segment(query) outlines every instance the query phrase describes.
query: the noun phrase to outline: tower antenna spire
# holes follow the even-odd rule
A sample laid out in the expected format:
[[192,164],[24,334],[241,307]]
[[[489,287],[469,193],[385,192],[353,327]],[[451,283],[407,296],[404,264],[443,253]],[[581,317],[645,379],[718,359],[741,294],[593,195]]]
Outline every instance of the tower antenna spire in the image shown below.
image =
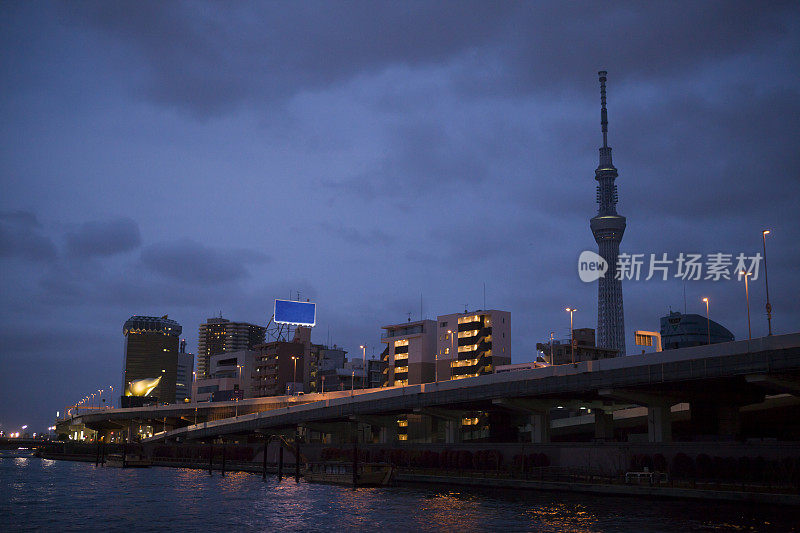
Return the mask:
[[607,71],[598,71],[601,91],[601,125],[603,137],[603,147],[608,148],[607,140],[608,124],[606,104],[606,89]]
[[596,170],[598,214],[590,220],[590,226],[599,248],[599,254],[610,267],[610,273],[598,279],[598,313],[597,346],[617,350],[620,355],[625,355],[624,315],[621,280],[614,275],[618,261],[620,243],[626,227],[626,219],[617,213],[616,207],[618,199],[615,181],[618,175],[617,170],[613,165],[611,154],[612,150],[607,141],[608,122],[606,104],[606,91],[607,71],[598,71],[601,91],[601,123],[603,138],[603,145],[599,150],[599,165]]

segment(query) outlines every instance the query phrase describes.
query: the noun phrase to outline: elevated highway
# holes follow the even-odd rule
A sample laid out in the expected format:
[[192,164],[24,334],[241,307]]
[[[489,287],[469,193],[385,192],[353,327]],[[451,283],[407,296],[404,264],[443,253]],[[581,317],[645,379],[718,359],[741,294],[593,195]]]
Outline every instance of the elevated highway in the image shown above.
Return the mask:
[[[195,423],[162,431],[148,440],[181,439],[209,439],[217,437],[263,433],[300,427],[319,428],[343,422],[361,422],[386,429],[389,440],[398,415],[415,413],[443,420],[447,442],[458,442],[461,416],[470,411],[506,412],[526,421],[524,427],[533,442],[547,442],[551,426],[550,413],[554,407],[584,407],[594,411],[596,439],[613,439],[614,411],[639,407],[646,409],[649,441],[668,442],[672,437],[672,408],[680,404],[690,404],[693,418],[708,426],[708,434],[737,435],[741,408],[762,404],[768,395],[786,394],[796,397],[800,394],[800,333],[741,341],[505,373],[427,384],[349,392],[323,397],[308,395],[293,401],[285,397],[258,399],[267,409]],[[106,423],[102,414],[82,416],[88,426],[101,426]],[[141,417],[169,416],[172,406],[157,407],[153,413],[141,413]]]

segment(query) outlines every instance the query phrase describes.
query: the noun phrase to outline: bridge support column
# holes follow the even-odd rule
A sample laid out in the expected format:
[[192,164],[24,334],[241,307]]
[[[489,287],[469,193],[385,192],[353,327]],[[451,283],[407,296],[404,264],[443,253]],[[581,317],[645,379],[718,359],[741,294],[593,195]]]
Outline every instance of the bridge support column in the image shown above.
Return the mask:
[[595,409],[593,410],[595,421],[594,427],[595,431],[595,439],[605,441],[614,441],[614,433],[613,412],[607,412],[602,409]]
[[718,410],[719,432],[721,436],[734,438],[738,437],[741,432],[741,423],[739,407],[738,405],[719,405]]
[[671,410],[670,405],[655,405],[647,407],[648,440],[652,443],[668,443],[672,441],[672,433]]
[[741,425],[740,420],[739,405],[735,403],[723,403],[703,401],[690,402],[692,423],[695,433],[701,434],[712,435],[724,439],[735,439],[740,433]]
[[532,443],[550,443],[550,428],[551,422],[549,412],[530,413],[529,417],[530,437]]
[[397,439],[397,426],[395,422],[394,426],[389,425],[387,426],[381,426],[379,429],[379,443],[384,444],[389,444],[395,442]]
[[552,400],[536,400],[524,399],[504,398],[491,401],[495,406],[504,408],[510,411],[515,412],[524,416],[523,420],[527,420],[528,424],[520,427],[521,433],[530,431],[531,443],[546,443],[550,442],[550,433],[551,423],[550,410],[557,404]]
[[445,443],[450,444],[461,443],[461,433],[460,420],[448,419],[445,422]]
[[362,442],[366,444],[373,441],[372,432],[374,427],[378,429],[378,442],[382,444],[388,444],[397,441],[397,417],[393,416],[357,415],[359,416],[350,416],[350,421],[355,421],[370,428],[362,427]]

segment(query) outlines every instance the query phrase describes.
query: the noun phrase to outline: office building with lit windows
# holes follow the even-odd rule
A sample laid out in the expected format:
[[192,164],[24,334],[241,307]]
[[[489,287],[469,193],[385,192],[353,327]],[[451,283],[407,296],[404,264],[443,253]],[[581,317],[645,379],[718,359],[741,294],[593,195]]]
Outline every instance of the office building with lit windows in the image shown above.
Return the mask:
[[493,373],[496,366],[511,364],[511,312],[495,310],[479,311],[437,316],[437,372],[440,380],[468,378]]
[[181,325],[165,316],[161,317],[135,316],[128,319],[123,326],[123,333],[125,337],[123,377],[121,407],[140,405],[147,403],[174,403],[176,399],[176,387],[178,368],[180,335],[182,331]]
[[232,322],[221,317],[207,319],[206,323],[199,325],[198,339],[197,378],[210,378],[210,358],[214,355],[243,350],[252,350],[255,346],[264,344],[266,333],[265,327],[243,322]]
[[435,381],[436,377],[435,369],[436,357],[436,322],[432,320],[420,320],[420,321],[384,326],[381,341],[387,345],[382,354],[382,359],[386,364],[382,386],[398,386],[431,382]]

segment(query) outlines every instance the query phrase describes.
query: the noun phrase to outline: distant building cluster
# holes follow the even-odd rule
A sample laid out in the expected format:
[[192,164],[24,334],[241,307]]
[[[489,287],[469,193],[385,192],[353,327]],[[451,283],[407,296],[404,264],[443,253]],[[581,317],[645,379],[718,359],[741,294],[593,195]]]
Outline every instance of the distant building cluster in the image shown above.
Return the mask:
[[[536,344],[537,354],[529,363],[511,364],[511,312],[499,310],[477,310],[382,326],[380,340],[385,346],[379,358],[367,358],[366,347],[349,359],[344,348],[311,343],[311,329],[316,323],[315,303],[276,299],[272,323],[280,325],[278,334],[267,340],[268,327],[214,317],[199,325],[196,371],[192,354],[186,353],[184,340],[179,342],[182,327],[166,317],[133,316],[124,324],[125,358],[123,377],[123,406],[190,401],[235,401],[250,398],[412,385],[477,377],[498,372],[520,371],[547,365],[574,364],[626,355],[622,286],[619,277],[610,275],[598,279],[598,329],[572,328],[572,308],[565,309],[570,313],[570,335],[568,339],[551,338]],[[598,212],[589,223],[603,261],[608,265],[618,264],[619,246],[626,228],[626,218],[617,212],[618,194],[616,182],[619,173],[613,164],[608,138],[608,119],[606,105],[606,71],[599,72],[601,92],[601,128],[603,139],[596,171]],[[729,330],[703,316],[671,312],[661,319],[660,332],[638,332],[645,339],[657,338],[665,350],[735,340]],[[490,429],[487,412],[465,412],[460,424],[475,437]],[[404,415],[398,422],[399,439],[407,441],[417,424],[428,423],[413,415]]]

